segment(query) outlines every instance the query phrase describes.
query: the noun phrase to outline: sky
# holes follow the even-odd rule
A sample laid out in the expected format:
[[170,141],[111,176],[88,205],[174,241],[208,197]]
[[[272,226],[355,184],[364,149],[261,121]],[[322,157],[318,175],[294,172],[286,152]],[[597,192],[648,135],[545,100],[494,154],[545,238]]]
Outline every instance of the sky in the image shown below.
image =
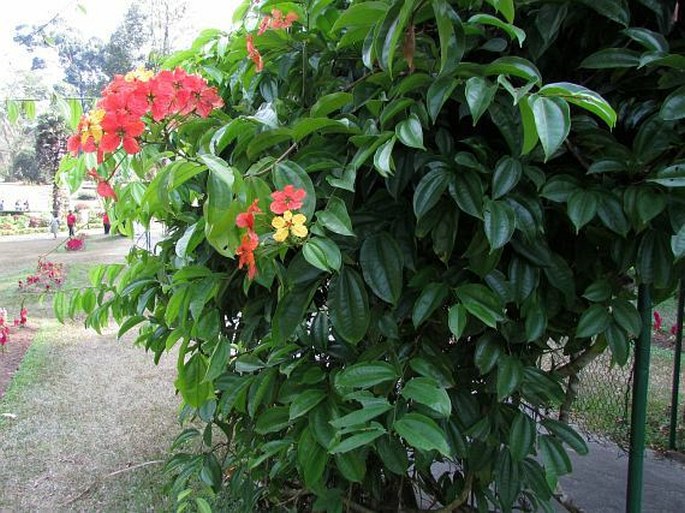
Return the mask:
[[[46,23],[59,13],[71,25],[80,29],[86,37],[95,36],[105,41],[116,28],[133,0],[20,0],[5,4],[0,20],[0,64],[3,70],[14,70],[23,69],[31,63],[25,53],[12,39],[15,27],[20,24],[39,25]],[[228,29],[231,25],[232,13],[241,0],[188,0],[188,18],[197,33],[206,28]]]

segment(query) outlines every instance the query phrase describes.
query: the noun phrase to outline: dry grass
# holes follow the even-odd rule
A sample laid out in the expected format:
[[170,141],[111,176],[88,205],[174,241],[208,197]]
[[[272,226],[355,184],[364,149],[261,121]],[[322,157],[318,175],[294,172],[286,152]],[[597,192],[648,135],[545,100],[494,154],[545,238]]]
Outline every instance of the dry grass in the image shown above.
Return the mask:
[[159,463],[110,476],[108,474],[141,463],[165,458],[171,441],[178,430],[176,415],[178,401],[173,392],[174,360],[170,357],[163,359],[156,368],[150,358],[128,341],[117,342],[113,334],[99,337],[74,326],[47,329],[36,339],[14,384],[0,405],[0,412],[16,415],[15,419],[5,418],[0,424],[0,511],[159,511],[167,506],[161,490],[164,481]]

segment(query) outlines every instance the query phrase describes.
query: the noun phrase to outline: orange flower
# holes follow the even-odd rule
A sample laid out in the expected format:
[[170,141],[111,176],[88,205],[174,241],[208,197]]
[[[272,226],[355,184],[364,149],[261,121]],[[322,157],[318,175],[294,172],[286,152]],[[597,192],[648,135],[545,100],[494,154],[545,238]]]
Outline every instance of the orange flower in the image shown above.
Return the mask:
[[257,72],[261,72],[263,68],[263,60],[261,55],[257,49],[255,48],[252,34],[248,34],[246,38],[246,44],[248,56],[255,64]]
[[236,226],[243,228],[248,228],[249,232],[254,230],[254,215],[262,212],[258,205],[258,199],[255,199],[252,204],[248,207],[247,211],[239,214],[236,219]]
[[250,230],[241,238],[241,243],[236,250],[236,254],[239,258],[239,263],[238,268],[241,269],[247,265],[247,275],[250,280],[255,278],[257,270],[254,254],[254,250],[257,249],[259,243],[259,239],[256,233]]

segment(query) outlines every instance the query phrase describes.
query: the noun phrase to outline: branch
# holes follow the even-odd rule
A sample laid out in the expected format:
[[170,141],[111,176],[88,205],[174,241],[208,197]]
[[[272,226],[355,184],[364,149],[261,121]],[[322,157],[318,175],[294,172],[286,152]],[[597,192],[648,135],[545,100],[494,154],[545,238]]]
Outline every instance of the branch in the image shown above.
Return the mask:
[[604,349],[599,343],[595,343],[569,362],[556,370],[557,373],[562,377],[568,377],[577,373],[590,363],[602,353]]
[[586,171],[590,169],[590,165],[581,154],[577,146],[570,142],[568,138],[564,142],[565,145],[571,153]]

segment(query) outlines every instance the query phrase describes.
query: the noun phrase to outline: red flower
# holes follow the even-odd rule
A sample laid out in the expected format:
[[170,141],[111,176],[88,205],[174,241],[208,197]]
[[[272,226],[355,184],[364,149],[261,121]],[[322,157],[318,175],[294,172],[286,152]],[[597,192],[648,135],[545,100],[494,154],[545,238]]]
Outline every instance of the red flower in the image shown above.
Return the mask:
[[243,228],[248,228],[249,232],[254,230],[254,215],[262,212],[258,205],[258,199],[255,199],[252,204],[248,207],[247,211],[239,214],[236,219],[236,226]]
[[246,38],[246,44],[248,56],[255,64],[256,68],[256,72],[261,72],[263,69],[263,60],[261,55],[254,45],[253,38],[252,34],[248,34]]
[[671,326],[670,330],[670,334],[674,336],[676,336],[678,331],[678,326],[679,325],[675,324]]
[[659,312],[655,310],[653,313],[654,323],[653,327],[654,331],[661,331],[662,327],[663,320]]
[[3,324],[0,324],[0,346],[5,346],[5,345],[9,340],[9,327]]
[[292,185],[286,185],[282,191],[276,191],[271,194],[272,202],[269,209],[274,213],[280,215],[289,210],[296,210],[302,207],[307,192],[303,189],[297,189]]
[[239,263],[238,268],[241,269],[247,265],[247,274],[249,279],[252,280],[256,275],[257,269],[254,254],[254,250],[257,249],[259,243],[259,239],[256,233],[250,230],[242,238],[241,243],[236,250],[236,254],[239,258]]
[[108,112],[105,116],[102,122],[102,127],[105,132],[100,143],[100,149],[104,152],[113,152],[122,144],[125,151],[130,154],[135,154],[141,149],[136,138],[142,134],[145,128],[145,124],[137,117],[121,112],[116,113]]

